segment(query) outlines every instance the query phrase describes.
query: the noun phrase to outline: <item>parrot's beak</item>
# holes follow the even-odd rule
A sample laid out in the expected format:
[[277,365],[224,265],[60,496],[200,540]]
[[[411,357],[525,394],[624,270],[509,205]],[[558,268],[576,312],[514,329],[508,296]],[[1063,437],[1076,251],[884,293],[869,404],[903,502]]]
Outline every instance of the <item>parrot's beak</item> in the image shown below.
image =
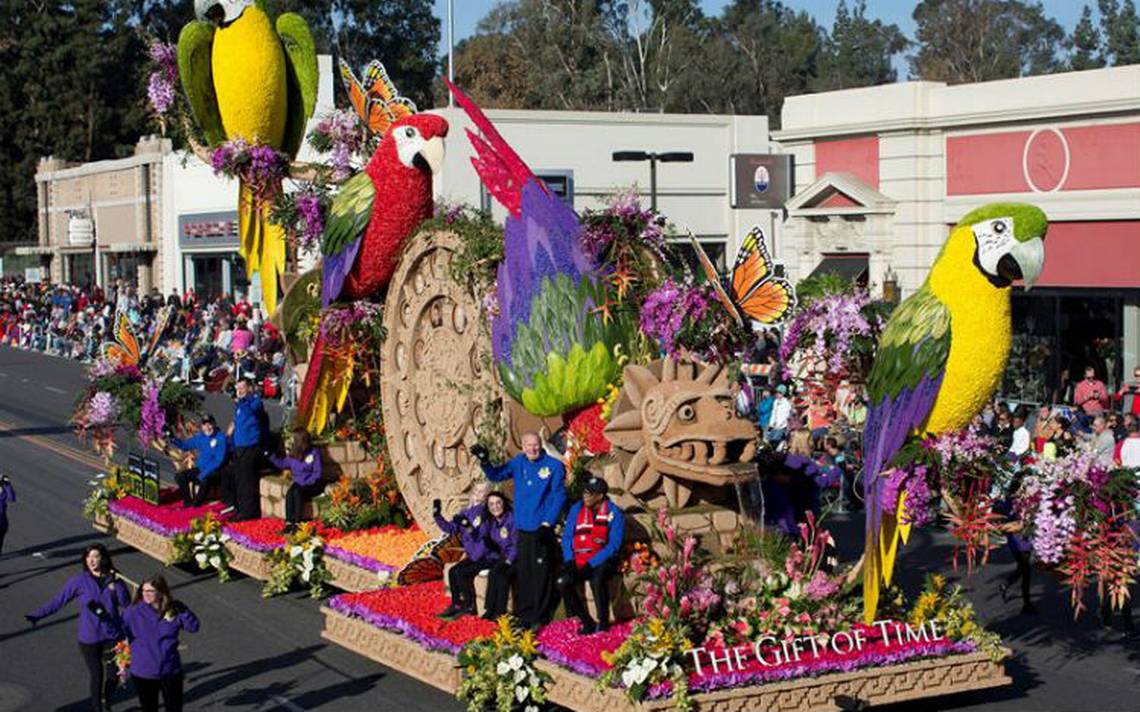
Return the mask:
[[418,165],[425,164],[433,175],[438,173],[442,168],[445,155],[444,141],[442,137],[436,136],[426,141],[422,149],[417,153],[415,163]]
[[999,262],[998,267],[1000,274],[1011,280],[1020,277],[1023,281],[1026,290],[1030,290],[1039,278],[1043,267],[1045,256],[1044,242],[1039,236],[1023,242],[1017,242]]
[[252,3],[252,0],[195,0],[195,14],[199,20],[210,23],[218,27],[223,27],[232,23],[239,18]]

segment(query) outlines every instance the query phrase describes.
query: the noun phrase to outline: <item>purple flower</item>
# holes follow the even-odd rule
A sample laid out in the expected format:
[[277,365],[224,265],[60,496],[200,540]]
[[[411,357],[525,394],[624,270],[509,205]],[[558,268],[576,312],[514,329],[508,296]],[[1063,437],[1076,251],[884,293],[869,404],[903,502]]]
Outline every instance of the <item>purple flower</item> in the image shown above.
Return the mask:
[[876,336],[863,310],[871,302],[868,292],[859,292],[853,295],[843,294],[829,295],[813,302],[797,314],[788,328],[780,348],[780,357],[786,364],[796,352],[804,351],[809,358],[826,363],[832,371],[849,371],[853,347],[857,339]]
[[173,84],[160,72],[154,72],[149,75],[147,92],[151,106],[156,114],[164,114],[170,109],[174,102],[175,92]]
[[115,364],[106,358],[100,358],[91,365],[89,372],[89,379],[94,380],[109,376],[115,373]]
[[86,415],[87,425],[91,427],[113,426],[117,421],[120,409],[117,401],[111,393],[103,391],[99,391],[92,396],[88,403]]
[[172,44],[164,43],[154,43],[149,50],[149,54],[153,67],[148,79],[148,97],[154,111],[160,115],[165,114],[173,105],[175,97],[175,86],[178,80],[178,70],[176,49]]
[[333,169],[333,178],[338,181],[343,180],[353,173],[352,157],[363,148],[363,139],[359,121],[355,112],[344,110],[337,110],[325,115],[314,129],[312,141],[324,152],[330,153],[330,164]]
[[165,422],[165,413],[160,403],[159,399],[161,388],[159,382],[149,379],[143,388],[143,400],[140,410],[140,424],[138,432],[138,437],[145,450],[152,441],[161,437]]
[[307,191],[297,193],[295,200],[295,204],[300,222],[299,239],[302,249],[311,249],[319,243],[324,230],[324,217],[320,197],[315,193]]

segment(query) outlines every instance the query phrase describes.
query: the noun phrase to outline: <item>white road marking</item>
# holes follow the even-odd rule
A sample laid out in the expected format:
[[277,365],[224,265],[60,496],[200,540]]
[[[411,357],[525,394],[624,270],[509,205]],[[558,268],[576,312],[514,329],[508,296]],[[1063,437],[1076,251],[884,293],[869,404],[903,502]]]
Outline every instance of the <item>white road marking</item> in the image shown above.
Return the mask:
[[57,388],[53,386],[44,386],[45,389],[52,392],[60,394],[67,394],[67,391]]
[[302,707],[291,701],[286,698],[276,695],[272,695],[268,698],[274,703],[290,712],[305,712],[305,708]]

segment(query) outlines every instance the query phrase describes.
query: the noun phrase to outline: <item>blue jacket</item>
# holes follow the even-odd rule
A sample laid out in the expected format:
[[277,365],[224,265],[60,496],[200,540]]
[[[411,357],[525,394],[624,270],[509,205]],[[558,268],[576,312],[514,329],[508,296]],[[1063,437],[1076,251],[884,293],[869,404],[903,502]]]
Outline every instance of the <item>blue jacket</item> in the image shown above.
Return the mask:
[[0,487],[0,529],[7,529],[8,525],[8,521],[6,513],[8,502],[16,502],[16,494],[13,487],[10,483],[6,483]]
[[[608,508],[611,518],[607,534],[607,540],[603,548],[593,555],[588,562],[591,567],[598,568],[617,555],[623,542],[624,534],[624,515],[622,511],[612,500],[607,497]],[[574,552],[573,545],[576,525],[584,503],[580,500],[572,504],[563,527],[562,540],[563,560],[567,562],[574,562]]]
[[[96,578],[87,570],[69,579],[53,598],[30,615],[37,621],[55,613],[72,600],[78,598],[79,608],[78,643],[89,644],[119,640],[123,637],[121,614],[130,602],[126,584],[114,577]],[[93,602],[99,602],[105,611],[103,619],[99,618],[88,606]]]
[[306,487],[320,483],[323,479],[322,459],[320,451],[313,447],[300,459],[288,456],[282,457],[270,456],[270,460],[276,468],[283,470],[289,470],[295,484]]
[[[445,519],[442,515],[435,515],[435,522],[445,534],[458,534],[465,553],[468,559],[472,561],[481,561],[488,560],[490,552],[487,545],[489,534],[488,530],[490,517],[485,513],[485,504],[478,504],[467,508],[450,520]],[[461,517],[466,517],[470,525],[466,527],[459,523]]]
[[206,436],[202,431],[187,439],[171,438],[170,443],[175,447],[183,451],[193,450],[195,454],[195,464],[199,471],[198,479],[204,481],[224,464],[228,451],[227,438],[216,430],[213,436]]
[[519,531],[535,532],[545,523],[552,526],[557,523],[566,500],[565,477],[565,466],[558,460],[545,453],[540,454],[538,459],[532,462],[522,452],[501,466],[495,466],[483,463],[482,467],[484,474],[494,483],[514,479],[515,521]]
[[258,396],[250,394],[236,402],[233,423],[233,443],[236,448],[259,446],[266,432],[268,417],[261,400]]
[[775,400],[774,396],[767,396],[758,401],[756,408],[757,419],[759,427],[764,428],[768,425]]
[[180,629],[195,634],[199,629],[199,620],[192,611],[186,609],[168,619],[163,617],[153,606],[141,601],[128,607],[123,615],[124,628],[131,647],[130,671],[133,676],[146,679],[157,679],[180,674],[182,670],[178,646]]

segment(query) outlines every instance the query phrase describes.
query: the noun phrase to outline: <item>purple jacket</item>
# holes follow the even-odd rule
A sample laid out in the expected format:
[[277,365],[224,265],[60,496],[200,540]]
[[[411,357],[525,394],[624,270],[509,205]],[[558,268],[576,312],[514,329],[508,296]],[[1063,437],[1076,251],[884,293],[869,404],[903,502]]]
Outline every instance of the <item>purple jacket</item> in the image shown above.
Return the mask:
[[[89,644],[122,639],[121,614],[130,602],[126,584],[117,578],[109,577],[96,578],[87,570],[70,579],[53,598],[30,615],[37,621],[52,615],[72,600],[78,598],[79,610],[78,643]],[[105,609],[104,618],[100,619],[90,608],[91,602],[97,602]]]
[[306,487],[323,482],[322,459],[319,450],[312,448],[300,459],[288,456],[282,457],[269,457],[274,466],[282,470],[290,470],[295,484]]
[[153,606],[141,601],[126,609],[123,615],[123,622],[131,648],[130,672],[133,676],[148,679],[157,679],[180,674],[182,670],[178,646],[180,629],[195,634],[199,629],[199,620],[193,612],[187,609],[169,619],[162,617]]
[[[435,515],[435,522],[445,534],[459,534],[460,540],[468,559],[473,561],[494,560],[493,552],[489,550],[487,537],[489,522],[489,517],[485,512],[485,505],[479,504],[467,508],[450,520],[444,519],[442,515]],[[462,526],[459,522],[460,517],[466,517],[470,524],[469,528]]]
[[6,483],[0,487],[0,529],[7,529],[8,525],[8,521],[6,511],[9,502],[16,502],[16,494],[14,489],[10,483]]
[[507,511],[499,521],[488,515],[488,525],[487,532],[490,548],[491,557],[497,560],[503,560],[508,564],[513,564],[517,559],[517,529],[515,525],[513,511]]

